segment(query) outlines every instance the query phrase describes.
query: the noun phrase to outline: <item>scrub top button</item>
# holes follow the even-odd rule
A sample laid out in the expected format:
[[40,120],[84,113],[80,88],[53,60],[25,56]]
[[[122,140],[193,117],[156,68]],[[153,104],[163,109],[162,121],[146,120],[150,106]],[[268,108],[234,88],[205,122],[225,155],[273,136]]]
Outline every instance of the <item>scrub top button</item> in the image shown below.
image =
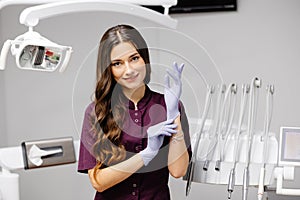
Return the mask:
[[137,123],[139,120],[137,119],[133,120]]
[[137,186],[137,184],[134,183],[133,186],[135,189]]
[[132,195],[135,196],[136,194],[136,192],[132,192]]
[[138,116],[138,113],[137,112],[133,115]]
[[140,145],[139,145],[135,146],[136,153],[137,152],[138,152],[142,150],[142,146]]

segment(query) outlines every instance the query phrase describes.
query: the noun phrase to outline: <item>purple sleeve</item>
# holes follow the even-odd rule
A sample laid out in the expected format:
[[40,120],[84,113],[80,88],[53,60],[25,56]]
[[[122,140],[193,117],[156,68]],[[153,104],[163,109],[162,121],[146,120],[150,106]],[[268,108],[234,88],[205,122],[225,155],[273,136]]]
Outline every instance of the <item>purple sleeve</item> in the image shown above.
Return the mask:
[[95,137],[92,130],[92,125],[93,121],[92,118],[94,111],[94,103],[90,103],[92,104],[89,104],[85,111],[84,119],[83,122],[81,135],[80,142],[80,146],[78,163],[78,167],[77,171],[83,173],[87,173],[89,169],[92,169],[96,164],[96,160],[94,156],[92,154],[92,147],[95,142]]

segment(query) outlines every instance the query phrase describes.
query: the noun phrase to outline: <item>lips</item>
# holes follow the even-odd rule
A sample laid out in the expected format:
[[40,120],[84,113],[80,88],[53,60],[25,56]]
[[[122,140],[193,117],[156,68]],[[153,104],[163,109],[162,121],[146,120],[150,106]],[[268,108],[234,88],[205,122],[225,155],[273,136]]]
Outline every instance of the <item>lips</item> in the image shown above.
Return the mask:
[[129,77],[123,78],[125,80],[131,82],[135,80],[136,80],[136,79],[138,76],[138,74],[134,75]]

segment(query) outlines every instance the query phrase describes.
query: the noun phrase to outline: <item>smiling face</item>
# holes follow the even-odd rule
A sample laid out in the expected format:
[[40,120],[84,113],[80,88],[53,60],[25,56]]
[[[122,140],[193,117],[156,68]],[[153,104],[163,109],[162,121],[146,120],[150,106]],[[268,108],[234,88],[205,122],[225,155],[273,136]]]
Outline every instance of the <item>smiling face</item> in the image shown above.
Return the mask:
[[145,85],[144,81],[146,74],[146,68],[145,63],[143,59],[134,46],[129,42],[121,42],[121,43],[112,48],[111,55],[111,67],[112,73],[116,82],[122,86],[123,90],[133,92],[139,88]]

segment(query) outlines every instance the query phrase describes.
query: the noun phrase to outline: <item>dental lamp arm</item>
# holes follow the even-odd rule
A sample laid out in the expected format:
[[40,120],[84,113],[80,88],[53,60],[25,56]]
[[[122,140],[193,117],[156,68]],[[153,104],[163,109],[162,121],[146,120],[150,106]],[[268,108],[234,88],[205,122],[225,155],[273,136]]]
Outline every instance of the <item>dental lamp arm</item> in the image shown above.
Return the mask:
[[[118,1],[123,2],[130,3],[140,5],[162,5],[166,9],[172,6],[177,5],[177,0],[120,0]],[[9,5],[28,4],[41,4],[57,2],[61,2],[61,0],[32,0],[28,1],[20,0],[3,0],[1,1],[0,2],[0,10],[5,7]],[[70,0],[64,0],[67,1],[72,1]]]
[[6,65],[6,61],[7,55],[9,51],[9,49],[11,45],[12,40],[7,40],[4,44],[1,51],[0,58],[0,70],[4,70]]
[[66,70],[67,66],[68,66],[72,51],[66,51],[65,58],[66,61],[64,62],[63,63],[59,70],[60,73],[62,73]]
[[[92,11],[105,11],[123,13],[128,14],[153,21],[159,24],[172,28],[176,28],[178,22],[169,16],[160,13],[147,8],[132,4],[129,2],[138,3],[144,5],[157,5],[151,1],[113,1],[97,0],[81,1],[77,1],[72,1],[58,2],[41,5],[31,7],[27,8],[21,13],[20,18],[20,23],[25,25],[29,27],[33,27],[37,25],[40,19],[67,13],[81,12]],[[168,1],[166,0],[158,5],[162,5],[164,2],[166,6],[167,5],[176,5],[177,1]],[[160,1],[156,1],[157,4]]]

